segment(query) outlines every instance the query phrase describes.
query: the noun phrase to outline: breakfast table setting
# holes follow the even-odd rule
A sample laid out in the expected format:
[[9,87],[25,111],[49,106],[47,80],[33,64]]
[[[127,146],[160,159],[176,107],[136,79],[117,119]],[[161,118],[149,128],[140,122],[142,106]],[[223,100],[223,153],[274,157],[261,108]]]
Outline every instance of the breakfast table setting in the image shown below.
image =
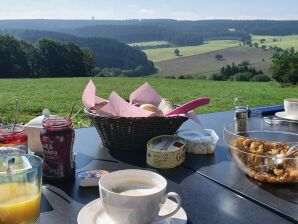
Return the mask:
[[[96,95],[99,91],[90,79],[82,95],[85,116],[90,119],[92,126],[87,128],[72,128],[72,116],[55,116],[46,111],[43,115],[29,122],[17,136],[28,137],[28,148],[26,153],[23,152],[25,143],[19,144],[0,145],[0,192],[7,192],[8,197],[0,193],[0,224],[8,224],[21,223],[20,219],[28,223],[126,224],[150,224],[251,223],[298,223],[298,98],[287,98],[278,105],[250,108],[246,99],[238,98],[234,99],[234,108],[229,111],[201,114],[193,113],[195,108],[208,105],[213,100],[206,97],[200,97],[180,105],[173,103],[159,95],[147,82],[131,93],[127,101],[114,91],[105,99]],[[15,124],[9,128],[9,135],[16,136],[17,130]],[[4,135],[8,128],[0,127],[0,135]]]

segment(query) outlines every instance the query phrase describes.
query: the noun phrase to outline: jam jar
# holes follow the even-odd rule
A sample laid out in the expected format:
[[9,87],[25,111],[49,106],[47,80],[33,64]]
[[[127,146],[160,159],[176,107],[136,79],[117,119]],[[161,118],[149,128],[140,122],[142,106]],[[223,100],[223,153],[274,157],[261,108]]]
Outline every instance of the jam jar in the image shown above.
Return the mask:
[[41,141],[43,150],[43,161],[44,159],[43,168],[43,175],[46,179],[51,180],[63,180],[67,178],[73,178],[75,173],[74,163],[73,158],[73,146],[75,135],[74,129],[72,127],[72,123],[71,119],[67,117],[53,116],[54,117],[45,118],[42,123],[43,128],[41,129],[40,136]]
[[26,134],[24,132],[24,127],[21,125],[16,125],[13,129],[13,125],[6,125],[8,126],[4,126],[0,127],[0,147],[13,147],[19,149],[23,154],[27,154],[28,152],[28,138]]

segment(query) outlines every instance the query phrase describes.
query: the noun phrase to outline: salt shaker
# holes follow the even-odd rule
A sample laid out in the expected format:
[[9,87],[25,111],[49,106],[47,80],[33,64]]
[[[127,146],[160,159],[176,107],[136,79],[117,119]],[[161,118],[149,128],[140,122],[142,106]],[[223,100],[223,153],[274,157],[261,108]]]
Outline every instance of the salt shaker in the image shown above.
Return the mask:
[[247,100],[244,98],[237,98],[234,100],[235,112],[234,116],[235,126],[235,131],[239,133],[241,132],[245,132],[247,131],[248,113],[249,112],[248,105],[241,104]]

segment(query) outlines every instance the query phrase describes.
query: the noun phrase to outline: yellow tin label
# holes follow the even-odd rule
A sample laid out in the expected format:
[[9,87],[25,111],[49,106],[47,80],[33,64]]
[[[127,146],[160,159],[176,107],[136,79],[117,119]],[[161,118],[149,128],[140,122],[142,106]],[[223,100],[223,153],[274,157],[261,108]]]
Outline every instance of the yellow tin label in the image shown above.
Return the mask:
[[173,168],[181,164],[185,159],[185,142],[186,141],[181,138],[176,136],[166,135],[161,135],[163,136],[158,136],[148,141],[147,146],[147,156],[146,160],[147,164],[153,167],[158,168]]

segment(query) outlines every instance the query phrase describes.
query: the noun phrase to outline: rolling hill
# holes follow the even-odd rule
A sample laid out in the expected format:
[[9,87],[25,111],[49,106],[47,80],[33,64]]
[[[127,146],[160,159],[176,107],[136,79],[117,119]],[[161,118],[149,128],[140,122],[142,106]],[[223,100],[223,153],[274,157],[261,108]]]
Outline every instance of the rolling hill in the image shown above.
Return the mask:
[[[266,74],[270,74],[269,68],[271,64],[272,53],[268,51],[263,50],[250,47],[242,46],[234,47],[210,52],[177,59],[159,62],[155,63],[160,70],[158,75],[167,76],[190,75],[209,75],[218,72],[220,68],[228,64],[232,64],[233,62],[237,65],[243,61],[249,61],[252,66],[258,69],[260,69]],[[215,57],[216,54],[220,54],[224,56],[224,59],[219,61]]]
[[76,44],[81,47],[85,47],[90,48],[95,56],[96,60],[96,66],[103,68],[107,67],[110,68],[118,68],[126,70],[140,68],[143,72],[144,75],[152,73],[155,71],[154,64],[148,60],[146,55],[142,52],[132,47],[113,39],[96,37],[84,38],[62,33],[49,31],[33,30],[28,30],[16,29],[14,30],[0,30],[0,34],[5,35],[10,35],[20,39],[35,43],[40,39],[47,38],[57,40],[64,42],[72,42]]

